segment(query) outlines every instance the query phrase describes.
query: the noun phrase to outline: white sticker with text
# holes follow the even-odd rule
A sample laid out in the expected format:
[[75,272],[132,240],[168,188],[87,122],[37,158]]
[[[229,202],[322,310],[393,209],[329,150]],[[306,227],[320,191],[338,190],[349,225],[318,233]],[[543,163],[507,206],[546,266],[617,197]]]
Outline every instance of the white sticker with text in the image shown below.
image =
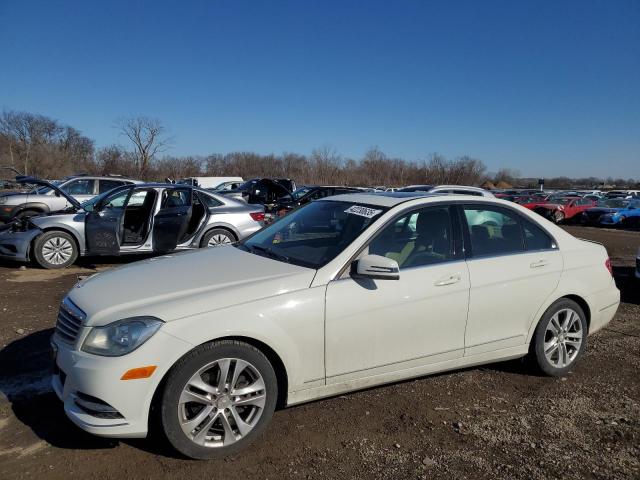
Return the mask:
[[357,205],[353,205],[344,212],[368,218],[372,218],[382,212],[382,210],[374,209],[367,207]]

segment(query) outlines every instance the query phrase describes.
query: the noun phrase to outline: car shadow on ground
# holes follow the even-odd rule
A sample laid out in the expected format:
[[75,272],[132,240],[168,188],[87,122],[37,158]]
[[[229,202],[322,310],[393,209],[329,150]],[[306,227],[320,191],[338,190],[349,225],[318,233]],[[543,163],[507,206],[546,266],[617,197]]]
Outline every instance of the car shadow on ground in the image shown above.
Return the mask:
[[65,417],[62,404],[50,387],[52,368],[50,341],[53,329],[48,329],[24,336],[12,342],[0,351],[0,393],[6,397],[17,420],[31,429],[36,436],[55,447],[70,449],[94,449],[113,448],[118,442],[113,440],[96,437],[81,430]]

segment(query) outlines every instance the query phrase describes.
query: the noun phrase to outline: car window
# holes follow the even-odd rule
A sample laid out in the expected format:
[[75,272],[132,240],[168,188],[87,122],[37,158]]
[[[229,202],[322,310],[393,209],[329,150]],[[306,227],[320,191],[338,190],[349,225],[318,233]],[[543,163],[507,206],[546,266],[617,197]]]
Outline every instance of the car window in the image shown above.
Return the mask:
[[471,190],[452,190],[451,193],[456,194],[468,195],[477,196],[482,196],[482,192],[475,191]]
[[125,184],[125,182],[114,180],[99,180],[99,193],[101,194]]
[[165,189],[162,195],[161,209],[170,208],[175,208],[187,206],[191,206],[191,199],[190,190],[182,189]]
[[121,208],[123,207],[130,192],[130,189],[126,189],[116,192],[111,195],[107,195],[101,203],[103,208]]
[[524,233],[525,247],[527,251],[555,249],[556,246],[552,238],[540,227],[529,221],[521,219],[522,228]]
[[133,192],[127,204],[127,207],[140,206],[144,205],[145,201],[149,195],[154,195],[151,190],[138,190]]
[[91,179],[76,179],[59,188],[64,192],[70,195],[94,195],[94,188],[95,180]]
[[334,259],[339,254],[386,211],[386,207],[363,205],[350,202],[319,201],[311,202],[293,212],[260,231],[241,244],[240,247],[252,253],[303,266],[317,269]]
[[450,211],[448,207],[431,207],[415,211],[401,217],[383,230],[369,245],[368,253],[384,256],[397,261],[400,269],[429,265],[450,261],[455,258],[455,252]]
[[216,207],[222,205],[222,202],[221,202],[215,198],[209,195],[199,192],[197,195],[207,207]]
[[503,209],[491,207],[491,208],[467,205],[463,207],[471,242],[473,256],[498,255],[524,251],[524,244],[522,232],[517,214]]

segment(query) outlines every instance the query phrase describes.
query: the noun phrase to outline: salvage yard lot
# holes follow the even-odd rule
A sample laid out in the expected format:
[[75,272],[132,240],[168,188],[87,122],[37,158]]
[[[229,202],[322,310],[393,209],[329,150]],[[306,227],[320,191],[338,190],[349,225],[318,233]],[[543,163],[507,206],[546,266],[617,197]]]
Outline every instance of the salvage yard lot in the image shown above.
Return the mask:
[[59,302],[78,277],[111,266],[86,262],[63,271],[19,270],[17,265],[0,264],[0,478],[66,478],[80,476],[114,479],[127,478],[247,478],[273,479],[288,478],[538,478],[640,478],[640,284],[633,279],[633,259],[640,242],[640,233],[580,227],[566,227],[574,235],[602,242],[608,249],[624,300],[612,324],[591,338],[586,355],[566,379],[539,377],[518,360],[418,379],[320,401],[276,412],[276,420],[270,424],[263,441],[224,461],[199,462],[181,459],[160,443],[149,440],[121,441],[96,438],[74,427],[63,415],[61,404],[49,388],[48,340],[54,325]]

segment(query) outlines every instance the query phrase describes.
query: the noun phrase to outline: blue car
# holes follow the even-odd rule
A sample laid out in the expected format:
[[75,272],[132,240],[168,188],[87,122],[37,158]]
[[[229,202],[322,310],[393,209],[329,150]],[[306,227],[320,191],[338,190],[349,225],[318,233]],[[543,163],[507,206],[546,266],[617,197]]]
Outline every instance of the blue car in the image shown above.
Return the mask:
[[626,212],[635,212],[635,215],[640,215],[640,199],[627,199],[616,198],[612,199],[606,199],[599,201],[596,207],[589,208],[582,213],[581,220],[582,224],[597,225],[617,225],[624,222],[630,215]]
[[640,225],[640,200],[634,199],[629,201],[625,207],[617,210],[617,211],[605,214],[600,217],[600,224],[604,226],[608,225],[630,226]]

